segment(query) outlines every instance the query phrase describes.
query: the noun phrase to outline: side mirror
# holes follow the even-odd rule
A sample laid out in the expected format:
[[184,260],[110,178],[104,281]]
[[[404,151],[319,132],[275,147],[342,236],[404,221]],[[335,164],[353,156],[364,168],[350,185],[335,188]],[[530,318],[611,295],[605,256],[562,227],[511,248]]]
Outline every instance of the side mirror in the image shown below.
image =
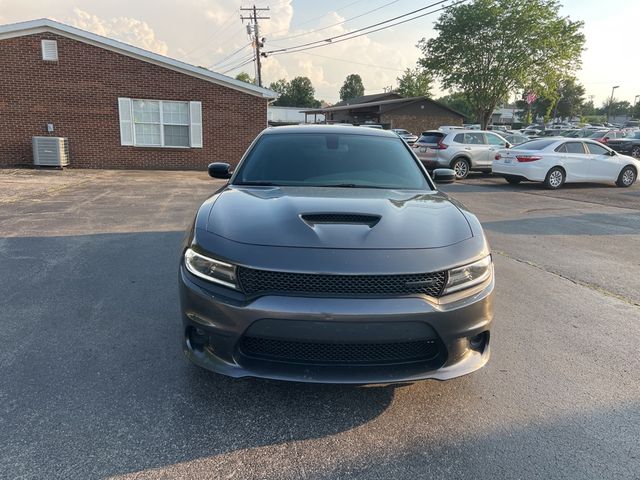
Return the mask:
[[609,153],[610,156],[616,156],[617,154],[617,152],[613,150],[612,149]]
[[432,177],[435,183],[440,183],[444,184],[453,183],[455,180],[455,171],[451,169],[443,168],[433,170]]
[[216,178],[223,179],[227,179],[231,178],[232,174],[230,171],[230,166],[228,163],[216,162],[208,165],[208,173],[211,177]]

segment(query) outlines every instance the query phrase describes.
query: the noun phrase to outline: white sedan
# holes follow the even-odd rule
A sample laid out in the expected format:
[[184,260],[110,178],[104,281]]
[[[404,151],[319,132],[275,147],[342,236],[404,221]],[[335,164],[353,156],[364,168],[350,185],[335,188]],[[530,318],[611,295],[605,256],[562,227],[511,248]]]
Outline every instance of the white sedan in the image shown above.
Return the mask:
[[636,181],[640,167],[640,161],[628,156],[619,154],[600,143],[586,139],[561,138],[534,139],[511,149],[500,150],[496,155],[492,168],[493,173],[503,176],[509,183],[517,184],[523,181],[543,182],[550,189],[558,189],[566,182],[613,182],[620,187],[629,187]]

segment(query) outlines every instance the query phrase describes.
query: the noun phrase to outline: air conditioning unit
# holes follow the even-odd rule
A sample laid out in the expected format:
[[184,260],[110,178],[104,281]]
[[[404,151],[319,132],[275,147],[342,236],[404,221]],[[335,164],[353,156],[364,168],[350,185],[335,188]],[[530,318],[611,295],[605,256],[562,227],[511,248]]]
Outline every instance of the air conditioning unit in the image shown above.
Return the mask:
[[36,136],[32,138],[34,166],[43,166],[62,167],[69,165],[69,156],[68,139],[60,137],[48,137]]

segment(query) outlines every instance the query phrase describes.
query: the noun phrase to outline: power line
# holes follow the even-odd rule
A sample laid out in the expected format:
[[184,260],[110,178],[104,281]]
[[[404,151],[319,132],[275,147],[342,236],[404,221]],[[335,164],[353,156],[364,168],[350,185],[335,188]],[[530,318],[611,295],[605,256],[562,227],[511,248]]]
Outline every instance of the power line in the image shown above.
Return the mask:
[[[318,41],[291,47],[265,52],[264,55],[278,55],[286,53],[293,53],[335,44],[389,28],[435,13],[468,1],[469,0],[461,0],[459,1],[432,11],[388,25],[361,33],[357,35],[351,35],[360,31],[367,30],[375,26],[381,25],[402,17],[409,15],[416,12],[411,12],[377,24],[372,25],[344,34]],[[419,11],[436,6],[443,3],[448,0],[442,0],[418,10]],[[336,37],[340,40],[333,41]]]
[[253,54],[249,59],[242,63],[222,72],[223,75],[225,75],[230,72],[248,64],[254,61],[254,59]]
[[[393,21],[416,13],[433,7],[446,2],[448,0],[440,0],[440,1],[404,14],[392,18],[384,21],[354,30],[353,31],[331,37],[325,39],[280,49],[266,52],[264,53],[271,54],[277,53],[284,51],[300,48],[317,44],[324,44],[329,42],[333,42],[333,40],[353,35],[355,33],[370,29]],[[391,25],[384,28],[389,28]]]
[[231,61],[225,63],[225,64],[217,66],[216,69],[221,70],[219,69],[224,69],[231,68],[232,65],[236,65],[236,64],[245,62],[247,60],[255,60],[255,55],[252,51],[252,53],[239,59],[235,59]]
[[341,25],[348,22],[362,17],[396,3],[401,0],[393,0],[391,1],[371,10],[367,11],[355,16],[333,24],[314,30],[307,32],[305,32],[291,36],[277,39],[278,41],[282,41],[300,37],[308,35],[322,31],[337,26]]
[[222,64],[223,64],[229,59],[237,54],[243,50],[247,47],[251,45],[251,42],[248,42],[241,47],[217,62],[209,68],[213,68]]

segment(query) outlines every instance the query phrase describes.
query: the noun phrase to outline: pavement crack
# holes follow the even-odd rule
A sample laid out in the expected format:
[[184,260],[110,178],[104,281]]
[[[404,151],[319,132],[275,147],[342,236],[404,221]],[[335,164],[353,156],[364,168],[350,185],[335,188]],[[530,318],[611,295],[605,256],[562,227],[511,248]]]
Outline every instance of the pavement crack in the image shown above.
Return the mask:
[[503,251],[492,250],[492,253],[497,254],[509,259],[532,267],[568,281],[576,285],[578,285],[599,293],[616,299],[632,306],[640,307],[640,302],[634,300],[606,289],[598,285],[569,277],[559,272],[551,270],[530,261],[515,257]]

